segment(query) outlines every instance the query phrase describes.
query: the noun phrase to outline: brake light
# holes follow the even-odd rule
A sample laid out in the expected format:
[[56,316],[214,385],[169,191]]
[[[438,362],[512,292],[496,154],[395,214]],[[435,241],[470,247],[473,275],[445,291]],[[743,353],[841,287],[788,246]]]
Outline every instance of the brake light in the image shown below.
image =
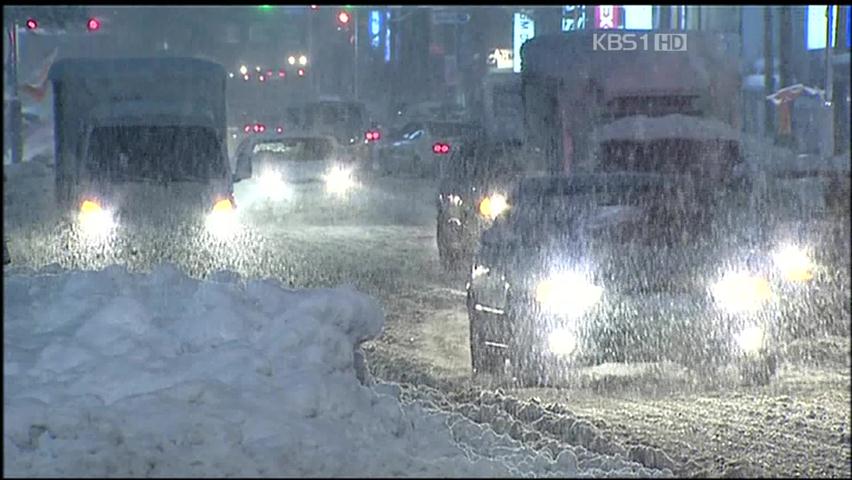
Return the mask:
[[375,130],[370,130],[365,133],[365,137],[366,141],[370,142],[373,141],[378,141],[381,137],[381,135],[379,131]]
[[244,126],[244,132],[246,133],[250,133],[252,129],[252,125],[248,124]]
[[435,143],[432,148],[434,154],[445,154],[449,153],[450,149],[450,145],[448,144],[442,143],[438,142],[440,143]]
[[264,132],[266,128],[265,125],[257,123],[258,124],[254,124],[253,128],[254,132],[259,133],[260,133]]
[[287,73],[283,70],[279,70],[278,75],[279,78],[285,78],[286,74]]

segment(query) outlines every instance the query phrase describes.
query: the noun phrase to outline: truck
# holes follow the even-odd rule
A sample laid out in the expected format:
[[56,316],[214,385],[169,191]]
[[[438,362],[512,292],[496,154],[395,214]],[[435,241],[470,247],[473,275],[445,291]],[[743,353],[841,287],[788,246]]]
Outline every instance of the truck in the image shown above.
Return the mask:
[[[575,31],[538,36],[524,43],[521,50],[522,64],[521,75],[525,138],[532,169],[550,173],[594,170],[597,163],[607,163],[606,152],[600,152],[601,142],[594,136],[596,129],[608,123],[633,116],[637,128],[654,119],[676,114],[725,125],[738,132],[740,76],[737,59],[726,50],[724,38],[709,32],[654,32],[627,30],[605,32],[599,31]],[[674,35],[686,36],[685,51],[658,51],[653,48],[656,35]],[[632,35],[639,48],[611,50],[602,41],[602,35]],[[693,155],[705,150],[695,144],[686,148],[673,148],[681,157],[695,159]]]
[[486,74],[483,80],[483,99],[481,123],[485,131],[486,138],[496,143],[505,142],[522,142],[524,133],[524,120],[521,75],[513,72],[493,71]]
[[[227,153],[226,128],[225,70],[219,63],[192,57],[149,57],[143,58],[67,58],[55,62],[48,73],[54,92],[55,186],[56,203],[61,213],[80,219],[110,216],[119,219],[164,217],[185,209],[197,212],[230,210],[234,207],[232,177]],[[89,224],[114,226],[114,222],[89,222]]]

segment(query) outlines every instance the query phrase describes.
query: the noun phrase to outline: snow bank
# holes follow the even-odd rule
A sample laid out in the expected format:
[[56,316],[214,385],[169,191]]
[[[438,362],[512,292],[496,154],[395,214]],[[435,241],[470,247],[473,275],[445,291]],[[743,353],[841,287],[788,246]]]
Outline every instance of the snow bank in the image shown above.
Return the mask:
[[373,382],[365,368],[359,344],[380,334],[383,320],[379,305],[372,299],[349,288],[292,291],[270,281],[240,282],[225,274],[208,281],[193,280],[171,266],[161,266],[148,275],[132,274],[117,266],[98,272],[45,273],[6,272],[4,286],[4,474],[11,476],[591,476],[657,476],[671,472],[645,468],[618,455],[603,457],[597,462],[578,463],[576,452],[568,448],[551,457],[537,452],[483,424],[472,422],[459,413],[444,413],[418,403],[401,403],[399,386]]

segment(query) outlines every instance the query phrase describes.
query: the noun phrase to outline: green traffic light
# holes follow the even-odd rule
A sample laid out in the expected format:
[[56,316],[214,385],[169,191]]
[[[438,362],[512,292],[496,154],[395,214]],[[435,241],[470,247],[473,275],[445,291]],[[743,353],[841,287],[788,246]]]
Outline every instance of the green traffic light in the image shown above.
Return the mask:
[[261,10],[267,11],[272,9],[273,7],[270,5],[260,5],[258,8]]

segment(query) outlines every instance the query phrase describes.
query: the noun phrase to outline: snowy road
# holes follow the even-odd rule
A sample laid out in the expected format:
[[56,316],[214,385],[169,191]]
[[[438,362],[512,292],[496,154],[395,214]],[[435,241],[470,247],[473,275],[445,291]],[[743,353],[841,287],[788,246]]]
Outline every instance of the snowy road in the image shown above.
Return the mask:
[[[437,387],[404,389],[409,398],[425,399],[441,409],[453,411],[505,431],[540,450],[557,448],[560,443],[580,445],[592,452],[619,454],[650,467],[665,468],[686,476],[850,476],[850,366],[848,338],[797,346],[797,357],[805,357],[801,350],[813,352],[822,359],[812,364],[791,361],[783,365],[778,382],[766,388],[744,388],[723,379],[712,385],[670,366],[646,369],[605,366],[584,372],[578,388],[507,390],[497,398],[494,386],[470,381],[467,321],[464,309],[463,279],[445,275],[438,266],[434,234],[434,190],[430,185],[414,180],[373,179],[346,203],[320,202],[312,209],[285,216],[255,214],[246,220],[248,231],[240,254],[224,258],[176,254],[166,245],[144,261],[127,261],[145,270],[147,261],[188,258],[195,262],[186,268],[198,276],[227,268],[249,277],[276,277],[298,288],[349,284],[379,299],[386,315],[384,333],[366,347],[373,374],[386,380]],[[4,204],[4,223],[16,266],[76,265],[56,243],[37,239],[45,230],[35,227],[49,217],[52,182],[49,168],[33,164],[12,167]]]

